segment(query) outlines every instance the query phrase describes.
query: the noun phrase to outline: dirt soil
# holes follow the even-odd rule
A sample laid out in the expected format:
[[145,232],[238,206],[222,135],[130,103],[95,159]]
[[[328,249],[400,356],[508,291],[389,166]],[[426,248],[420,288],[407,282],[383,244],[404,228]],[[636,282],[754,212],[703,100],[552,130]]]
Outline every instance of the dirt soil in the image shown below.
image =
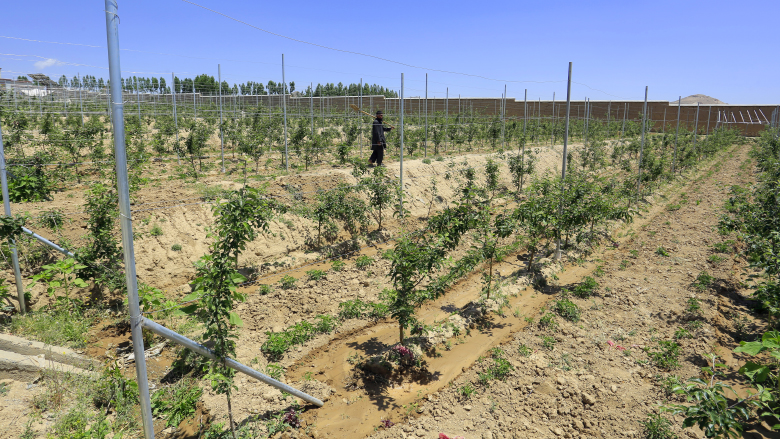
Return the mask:
[[[747,291],[740,289],[737,275],[744,262],[730,254],[721,262],[709,262],[713,244],[724,241],[715,228],[731,185],[750,183],[753,168],[742,166],[748,160],[747,147],[737,147],[731,155],[721,154],[722,165],[714,161],[702,170],[698,178],[667,188],[635,223],[620,229],[614,236],[619,244],[591,257],[595,262],[569,266],[558,274],[557,286],[539,291],[525,287],[509,302],[518,315],[494,316],[492,324],[463,338],[455,338],[451,350],[439,349],[440,357],[427,357],[429,374],[418,380],[391,387],[369,385],[355,389],[356,371],[348,360],[356,354],[370,356],[383,345],[397,341],[397,329],[388,322],[352,331],[320,345],[289,369],[291,382],[307,375],[332,387],[334,393],[323,407],[305,413],[314,437],[379,438],[438,437],[438,433],[469,438],[559,437],[641,437],[641,421],[667,399],[660,382],[670,372],[684,378],[698,376],[707,353],[718,352],[733,373],[741,364],[730,353],[754,322],[748,311]],[[583,310],[582,319],[574,324],[559,318],[560,331],[548,332],[526,323],[525,316],[539,320],[541,307],[562,287],[572,287],[589,274],[598,274],[599,293],[590,299],[571,299]],[[690,339],[682,339],[681,367],[669,372],[653,366],[642,347],[653,347],[657,340],[673,340],[676,329],[686,326],[691,319],[703,322]],[[459,284],[450,294],[420,312],[421,319],[427,322],[448,317],[450,311],[462,307],[478,295],[478,280],[473,278]],[[487,389],[478,383],[478,374],[487,368],[491,360],[479,361],[494,346],[500,346],[515,369],[506,381],[494,381]],[[702,292],[692,286],[699,272],[706,271],[716,279],[713,287]],[[508,261],[497,269],[507,275],[523,270],[523,263]],[[691,296],[702,303],[699,316],[684,311]],[[755,425],[747,437],[774,437],[764,426]],[[674,419],[676,432],[692,437],[703,437],[696,428],[680,432],[681,419]],[[468,383],[478,391],[469,400],[461,396],[459,389]],[[554,349],[544,348],[542,336],[555,338]],[[383,418],[396,423],[391,429],[379,428]],[[518,351],[520,344],[532,349],[527,358]],[[664,247],[670,256],[657,254],[658,247]],[[679,210],[666,207],[680,203]]]
[[[612,236],[618,247],[607,246],[579,264],[568,262],[564,269],[548,260],[539,260],[551,284],[538,290],[531,287],[522,254],[512,255],[496,267],[511,306],[503,316],[488,313],[486,322],[464,333],[440,340],[435,355],[426,357],[428,371],[405,380],[371,384],[348,360],[372,355],[397,341],[397,327],[389,321],[349,320],[334,333],[320,336],[293,350],[278,362],[288,370],[283,380],[327,402],[323,408],[308,407],[303,420],[308,429],[285,434],[289,437],[389,438],[436,437],[441,433],[469,438],[640,437],[640,421],[665,398],[658,379],[668,373],[652,366],[641,348],[654,345],[656,339],[672,339],[674,332],[692,319],[703,321],[693,338],[682,340],[681,368],[672,372],[684,378],[698,375],[704,354],[716,350],[735,371],[739,361],[728,354],[744,332],[744,319],[753,324],[738,275],[743,262],[728,255],[723,262],[708,263],[713,244],[726,240],[714,229],[731,185],[749,183],[753,177],[745,145],[703,167],[697,179],[684,179],[648,200],[647,211],[632,224],[616,228]],[[324,280],[306,281],[305,270],[330,268],[330,262],[310,250],[305,240],[312,234],[312,224],[291,216],[249,246],[240,264],[263,267],[261,283],[274,283],[283,273],[299,278],[295,288],[261,296],[248,285],[249,300],[236,309],[246,325],[238,337],[238,360],[262,370],[269,362],[259,350],[269,331],[277,331],[320,314],[338,312],[338,303],[355,298],[373,302],[388,284],[386,277],[374,275],[388,272],[388,262],[380,259],[367,271],[356,270],[351,256],[342,272],[329,271]],[[163,229],[163,236],[143,235],[136,243],[139,275],[144,282],[167,289],[172,299],[183,294],[194,271],[191,264],[207,250],[206,228],[212,224],[209,205],[197,204],[150,211],[148,225],[135,224],[140,232],[156,223]],[[454,181],[444,179],[449,161],[426,163],[415,160],[403,163],[408,207],[420,226],[433,202],[434,210],[453,197]],[[239,375],[233,401],[234,416],[240,424],[266,419],[291,405],[292,399],[255,380]],[[544,332],[525,318],[540,319],[540,310],[563,288],[571,288],[585,276],[598,274],[600,289],[592,299],[571,298],[583,311],[581,320],[574,324],[559,318],[558,332]],[[477,272],[457,284],[445,297],[421,309],[418,316],[426,323],[442,322],[454,312],[470,309],[482,290]],[[335,169],[277,178],[268,189],[270,193],[310,192],[342,182],[355,183],[348,169]],[[514,369],[509,378],[483,387],[476,378],[492,361],[483,359],[492,347],[502,347]],[[103,351],[125,346],[129,333],[106,324],[89,354],[100,358]],[[225,399],[205,388],[202,409],[224,423]],[[561,148],[539,148],[539,172],[558,169]],[[706,270],[717,279],[713,287],[702,293],[691,285],[700,271]],[[150,371],[157,380],[169,371],[170,355],[166,350]],[[701,317],[685,314],[686,300],[695,296],[701,301]],[[361,254],[374,255],[391,244],[361,242]],[[144,193],[142,201],[170,199],[164,188]],[[180,199],[195,193],[185,186],[166,189]],[[488,155],[469,155],[469,164],[482,169]],[[463,398],[458,390],[469,382],[477,391],[470,399]],[[5,423],[10,401],[0,397],[0,423]],[[554,349],[543,347],[542,336],[555,338]],[[431,191],[430,178],[437,177],[438,199]],[[520,344],[532,349],[529,357],[517,352]],[[383,418],[397,424],[389,429],[379,427]],[[231,180],[211,180],[209,184],[235,185]],[[502,166],[502,184],[509,186],[508,173]],[[772,437],[756,425],[756,437]],[[666,210],[667,204],[681,203],[680,210]],[[664,247],[671,256],[657,255],[657,247]],[[170,250],[175,242],[183,246],[181,251]],[[65,211],[69,201],[63,198],[59,204]],[[388,167],[398,173],[397,162]],[[184,431],[170,433],[183,438]]]
[[[165,290],[172,299],[182,297],[189,292],[188,282],[195,276],[194,262],[207,252],[211,239],[206,236],[213,225],[212,203],[200,197],[204,188],[238,189],[243,183],[243,178],[237,170],[233,175],[211,173],[195,184],[176,179],[168,181],[159,180],[145,186],[132,197],[137,271],[140,282]],[[312,243],[316,236],[316,223],[289,213],[273,223],[269,231],[248,245],[241,257],[241,266],[256,268],[262,276],[322,259],[323,251],[312,251]],[[404,206],[414,218],[427,217],[429,210],[436,213],[453,197],[457,184],[454,179],[445,179],[446,174],[466,161],[483,175],[484,163],[494,154],[472,154],[451,157],[425,164],[422,159],[404,160]],[[33,217],[31,229],[56,243],[65,238],[77,245],[87,232],[84,208],[86,184],[53,194],[52,201],[17,204],[12,204],[12,212],[27,212]],[[318,189],[330,189],[341,183],[356,184],[350,167],[320,169],[301,174],[277,176],[265,181],[248,180],[249,186],[264,186],[268,194],[279,198],[286,203],[296,205],[312,201]],[[527,148],[537,153],[537,172],[554,171],[560,168],[562,145]],[[63,229],[54,233],[35,223],[35,218],[51,208],[70,213]],[[41,285],[33,289],[34,306],[44,306],[47,301]],[[512,187],[506,161],[499,159],[502,185]],[[397,178],[400,173],[400,163],[386,161],[389,173]],[[399,225],[388,215],[387,228],[394,236]],[[157,225],[162,234],[153,237],[151,230]],[[436,179],[437,193],[433,194],[432,179]],[[349,237],[343,232],[337,241],[343,241]],[[155,164],[149,172],[161,173]],[[339,254],[342,248],[325,248]],[[174,164],[163,164],[170,172]],[[13,279],[10,273],[3,273],[9,281]],[[578,144],[574,143],[569,146],[575,150]],[[364,246],[368,243],[361,240],[360,245]]]
[[[487,389],[478,383],[477,374],[485,370],[491,361],[476,362],[453,381],[441,383],[439,391],[416,399],[416,388],[409,388],[405,399],[419,401],[410,418],[386,401],[361,404],[382,412],[381,417],[397,421],[396,426],[373,433],[372,438],[438,437],[439,433],[470,438],[642,437],[641,421],[668,399],[659,381],[671,372],[685,379],[698,376],[708,353],[717,353],[733,373],[742,364],[730,353],[747,331],[753,333],[757,324],[750,316],[746,291],[739,288],[739,271],[745,262],[732,254],[719,262],[707,262],[714,244],[726,240],[715,230],[731,185],[748,183],[753,179],[752,166],[740,167],[748,160],[747,147],[737,147],[732,156],[724,155],[721,164],[713,164],[701,172],[701,177],[667,192],[668,200],[658,196],[656,205],[630,228],[637,231],[620,240],[620,246],[597,255],[600,293],[590,300],[572,299],[583,311],[581,320],[574,324],[559,318],[560,330],[552,334],[527,325],[500,344],[515,369],[506,381],[494,381]],[[682,339],[681,367],[670,372],[650,364],[642,348],[654,346],[656,340],[672,340],[675,331],[693,319],[703,322],[691,339]],[[325,437],[333,437],[345,418],[334,415],[343,409],[347,416],[359,417],[359,407],[328,407],[328,417],[323,409],[312,410],[312,418]],[[578,283],[583,270],[592,271],[594,264],[587,268],[569,268],[559,275],[561,288]],[[705,270],[716,279],[712,287],[702,292],[692,286],[698,274]],[[779,437],[761,425],[753,425],[744,437]],[[697,428],[680,431],[681,417],[673,420],[675,432],[683,437],[704,437]],[[702,303],[699,315],[686,312],[687,301],[694,296]],[[462,396],[458,389],[470,383],[478,392],[468,400]],[[378,425],[375,418],[356,427],[362,433]],[[555,337],[554,349],[543,347],[541,336]],[[687,199],[679,210],[669,211],[664,206]],[[472,348],[484,354],[489,345],[482,340]],[[343,428],[339,437],[363,437]],[[461,363],[461,356],[445,352],[444,356]],[[522,345],[532,349],[526,357],[517,350]],[[657,247],[664,247],[671,256],[658,255]],[[510,317],[497,320],[502,324],[513,324]],[[539,313],[522,312],[538,319]]]

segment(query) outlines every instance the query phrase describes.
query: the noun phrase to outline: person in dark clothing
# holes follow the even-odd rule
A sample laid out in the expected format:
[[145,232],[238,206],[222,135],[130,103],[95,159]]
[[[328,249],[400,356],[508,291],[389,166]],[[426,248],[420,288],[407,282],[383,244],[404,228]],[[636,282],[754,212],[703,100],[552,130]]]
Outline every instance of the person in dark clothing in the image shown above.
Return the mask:
[[376,118],[373,122],[372,129],[372,136],[371,145],[372,153],[369,159],[369,164],[380,166],[382,165],[384,154],[384,149],[386,149],[386,142],[384,133],[392,130],[392,128],[384,126],[382,122],[383,116],[383,112],[379,109],[376,113]]

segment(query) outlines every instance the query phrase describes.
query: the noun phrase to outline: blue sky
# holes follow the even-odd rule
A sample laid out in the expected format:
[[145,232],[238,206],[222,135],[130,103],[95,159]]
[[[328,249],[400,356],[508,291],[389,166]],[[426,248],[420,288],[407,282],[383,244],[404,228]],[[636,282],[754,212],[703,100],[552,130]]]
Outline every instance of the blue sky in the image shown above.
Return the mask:
[[[281,54],[285,53],[287,82],[294,80],[299,90],[310,82],[370,82],[399,90],[401,72],[405,74],[405,96],[423,95],[425,73],[429,73],[429,96],[443,96],[447,87],[451,96],[500,96],[506,84],[509,96],[521,99],[526,88],[530,99],[565,98],[568,61],[573,61],[573,99],[642,99],[647,84],[650,100],[669,100],[699,92],[733,104],[780,104],[780,57],[776,56],[780,2],[761,0],[751,2],[703,1],[539,1],[535,2],[391,1],[266,2],[195,0],[199,4],[264,29],[290,37],[340,49],[369,54],[423,68],[415,68],[361,56],[337,52],[273,36],[180,0],[119,1],[122,75],[164,76],[168,80],[171,70],[181,77],[205,73],[217,76],[217,64],[221,63],[223,79],[229,82],[281,80]],[[4,2],[0,22],[0,36],[91,45],[97,48],[0,38],[0,65],[4,79],[22,73],[44,72],[56,80],[62,73],[72,78],[77,72],[108,78],[104,4],[99,0],[86,2],[43,1],[32,5],[22,2]],[[496,80],[432,71],[425,68],[478,75]]]

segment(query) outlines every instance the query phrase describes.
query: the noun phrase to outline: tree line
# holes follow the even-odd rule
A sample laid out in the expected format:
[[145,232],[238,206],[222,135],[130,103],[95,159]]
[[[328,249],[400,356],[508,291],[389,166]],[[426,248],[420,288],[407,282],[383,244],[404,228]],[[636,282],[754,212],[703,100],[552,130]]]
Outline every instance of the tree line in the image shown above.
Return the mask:
[[[217,95],[220,91],[220,83],[213,75],[201,74],[193,78],[181,78],[174,76],[172,82],[163,77],[144,77],[134,76],[122,79],[123,90],[130,92],[169,94],[173,91],[177,93],[199,93],[203,95]],[[319,83],[314,87],[310,86],[300,93],[305,96],[333,96],[382,95],[386,97],[399,97],[396,91],[377,84],[366,84],[351,83],[347,85],[340,82],[338,84],[330,83],[323,84]],[[234,95],[290,94],[296,91],[295,81],[290,81],[286,86],[280,82],[270,80],[266,83],[251,81],[230,84],[226,81],[221,81],[221,90],[223,94]],[[82,77],[76,76],[69,79],[63,74],[57,82],[61,87],[75,89],[80,88],[91,91],[102,90],[110,85],[110,81],[90,75],[86,75]],[[28,80],[20,75],[19,80]]]

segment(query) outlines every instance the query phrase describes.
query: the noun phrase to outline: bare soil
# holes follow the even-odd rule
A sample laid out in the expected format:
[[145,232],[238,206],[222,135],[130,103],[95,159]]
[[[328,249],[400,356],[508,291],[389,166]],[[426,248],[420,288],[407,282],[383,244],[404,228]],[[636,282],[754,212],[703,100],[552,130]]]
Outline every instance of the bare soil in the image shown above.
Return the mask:
[[[706,164],[696,176],[678,181],[647,201],[645,212],[632,223],[613,230],[611,243],[578,263],[570,261],[563,267],[542,259],[549,286],[536,289],[531,285],[522,255],[512,255],[496,267],[511,305],[503,316],[491,312],[480,326],[445,340],[426,359],[426,370],[406,379],[372,382],[349,362],[350,358],[368,357],[397,341],[398,329],[391,321],[348,320],[335,333],[321,336],[292,351],[279,362],[288,369],[283,380],[327,402],[323,408],[308,407],[303,419],[306,429],[285,434],[289,437],[389,438],[438,437],[439,433],[469,438],[640,437],[642,419],[666,399],[658,379],[669,373],[652,366],[642,348],[655,345],[655,339],[671,340],[676,330],[691,320],[703,321],[691,339],[682,340],[681,368],[670,372],[685,378],[698,375],[705,353],[718,352],[734,372],[740,360],[728,354],[747,330],[753,334],[757,328],[739,280],[744,261],[730,254],[722,262],[708,263],[712,244],[726,240],[714,229],[731,185],[749,183],[753,177],[745,145]],[[269,362],[259,350],[269,331],[276,331],[319,314],[338,312],[338,303],[357,297],[372,302],[389,283],[385,277],[389,263],[380,259],[368,270],[357,270],[349,257],[344,272],[329,271],[324,280],[306,281],[305,270],[329,268],[331,264],[307,245],[314,227],[305,220],[291,216],[250,245],[242,257],[241,265],[262,267],[260,283],[272,284],[285,273],[299,279],[295,288],[260,296],[253,285],[246,287],[250,299],[236,309],[245,323],[238,340],[238,360],[262,370]],[[139,277],[150,285],[166,288],[172,298],[182,297],[194,272],[191,264],[207,250],[206,228],[213,223],[209,205],[195,204],[149,211],[150,222],[140,225],[140,211],[135,214],[136,229],[143,233],[155,223],[163,229],[161,237],[143,236],[135,242]],[[432,204],[435,210],[454,197],[454,181],[444,179],[449,163],[416,160],[404,162],[404,187],[415,225],[422,225]],[[291,405],[292,399],[259,382],[239,375],[233,401],[234,416],[240,424],[266,419]],[[556,333],[537,328],[541,309],[564,288],[572,288],[586,275],[596,275],[601,288],[592,299],[571,298],[582,310],[582,319],[574,324],[559,318],[560,328]],[[428,324],[443,321],[456,311],[468,310],[480,296],[480,279],[477,272],[455,285],[446,296],[420,310],[419,317]],[[290,188],[309,197],[315,189],[355,181],[347,169],[334,169],[276,178],[268,188],[270,194],[290,197]],[[105,360],[129,341],[129,333],[108,322],[98,327],[88,354]],[[492,361],[484,358],[492,347],[502,347],[514,369],[509,378],[483,387],[477,377]],[[146,188],[136,200],[138,210],[145,203],[198,196],[192,187],[173,182],[169,188]],[[17,408],[9,418],[9,409],[31,398],[14,382],[13,393],[0,399],[0,423],[21,426]],[[199,413],[224,423],[226,399],[206,388]],[[557,169],[561,148],[540,148],[540,172]],[[171,351],[167,350],[149,367],[152,380],[159,380],[170,371]],[[700,271],[708,271],[717,281],[704,293],[691,286]],[[374,241],[360,241],[361,254],[374,255],[391,244]],[[75,207],[65,194],[37,210]],[[701,300],[701,314],[695,317],[683,311],[690,296]],[[194,436],[193,422],[169,434],[173,437]],[[476,168],[483,168],[487,155],[471,155],[466,158]],[[461,396],[459,389],[468,383],[478,391],[470,399]],[[761,425],[755,425],[750,437],[773,437]],[[209,183],[232,187],[239,183],[211,176]],[[431,191],[430,178],[437,178],[439,200]],[[70,224],[64,233],[77,236],[79,224]],[[542,336],[555,339],[552,350],[543,346]],[[383,418],[397,424],[387,430],[379,426]],[[528,357],[517,352],[520,344],[532,349]],[[399,224],[390,222],[388,236],[397,233]],[[508,172],[502,167],[502,183],[509,186]],[[664,247],[671,256],[657,255],[657,247]],[[701,437],[701,432],[689,429],[685,434]],[[667,204],[681,204],[680,209],[669,211]],[[182,244],[182,251],[172,251],[172,244]],[[390,171],[398,172],[398,164],[389,164]],[[130,364],[127,375],[135,374]]]

